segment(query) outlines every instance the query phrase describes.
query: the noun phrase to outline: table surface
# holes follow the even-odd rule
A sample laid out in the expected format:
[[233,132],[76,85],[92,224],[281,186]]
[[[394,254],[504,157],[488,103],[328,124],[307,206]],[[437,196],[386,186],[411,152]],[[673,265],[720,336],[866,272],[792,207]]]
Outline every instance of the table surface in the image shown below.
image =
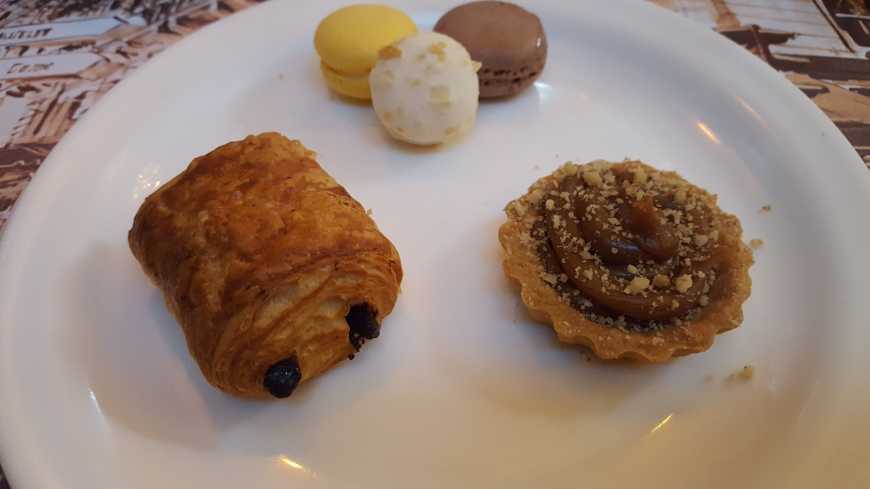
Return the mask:
[[[0,0],[0,232],[11,214],[14,203],[53,147],[73,124],[126,75],[181,38],[206,25],[265,0]],[[870,11],[861,0],[646,0],[710,27],[749,50],[791,80],[831,118],[870,169]],[[10,488],[0,468],[0,489]]]

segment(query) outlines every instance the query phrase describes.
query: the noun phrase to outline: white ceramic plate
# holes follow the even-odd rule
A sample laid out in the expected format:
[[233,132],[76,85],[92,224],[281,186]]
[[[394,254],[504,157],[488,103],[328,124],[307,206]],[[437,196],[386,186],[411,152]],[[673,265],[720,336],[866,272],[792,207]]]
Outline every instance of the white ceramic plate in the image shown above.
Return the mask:
[[[664,11],[635,1],[569,2],[539,0],[531,6],[543,19],[552,45],[547,69],[536,86],[512,100],[482,104],[476,129],[459,143],[433,150],[411,150],[388,140],[368,106],[349,104],[330,96],[319,77],[311,40],[317,21],[342,3],[273,1],[222,21],[174,47],[118,87],[60,143],[24,195],[7,230],[0,255],[0,453],[15,489],[65,488],[510,487],[631,487],[704,488],[867,487],[868,420],[868,260],[870,192],[866,171],[837,129],[785,79],[726,39]],[[128,251],[125,235],[144,196],[185,167],[191,158],[229,140],[265,130],[279,130],[318,150],[322,164],[368,208],[402,254],[406,277],[398,305],[377,342],[283,402],[248,402],[227,397],[208,386],[186,351],[181,334]],[[719,337],[711,351],[659,366],[589,363],[578,349],[558,345],[550,328],[531,323],[502,273],[496,233],[504,204],[565,160],[619,159],[639,157],[663,169],[674,169],[720,196],[722,208],[741,216],[748,237],[766,241],[752,270],[754,286],[743,327]],[[450,5],[431,0],[403,4],[426,27]],[[736,382],[727,377],[748,363],[756,369],[750,382]]]

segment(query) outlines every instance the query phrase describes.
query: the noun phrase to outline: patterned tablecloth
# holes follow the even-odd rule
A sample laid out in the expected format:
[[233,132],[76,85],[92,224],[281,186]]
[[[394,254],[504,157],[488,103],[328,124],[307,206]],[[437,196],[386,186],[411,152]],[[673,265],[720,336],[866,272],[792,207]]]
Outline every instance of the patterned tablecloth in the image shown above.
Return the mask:
[[[0,230],[4,225],[17,198],[56,143],[75,122],[121,79],[159,52],[198,28],[264,0],[0,0]],[[870,168],[870,9],[860,0],[646,0],[704,24],[741,45],[779,71],[811,98],[836,124]],[[0,489],[10,488],[0,468]]]

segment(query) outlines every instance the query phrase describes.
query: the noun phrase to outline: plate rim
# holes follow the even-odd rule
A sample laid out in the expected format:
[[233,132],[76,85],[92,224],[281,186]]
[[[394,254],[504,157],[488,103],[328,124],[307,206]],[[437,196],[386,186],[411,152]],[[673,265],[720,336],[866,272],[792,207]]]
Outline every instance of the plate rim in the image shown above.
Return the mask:
[[[177,42],[126,77],[100,100],[98,104],[80,119],[54,147],[17,200],[0,237],[0,267],[8,272],[0,275],[0,291],[8,291],[15,288],[15,277],[21,276],[24,259],[17,264],[12,260],[18,255],[27,256],[27,238],[34,233],[37,226],[35,216],[51,191],[49,185],[71,167],[62,163],[67,148],[89,132],[94,120],[101,120],[115,99],[121,99],[160,69],[161,65],[183,48],[199,43],[231,22],[242,23],[248,17],[254,17],[279,2],[265,2],[247,9],[221,21],[210,24]],[[626,8],[647,10],[647,15],[664,19],[670,16],[669,22],[677,29],[675,37],[696,39],[700,42],[716,44],[716,49],[743,63],[752,70],[751,76],[756,79],[764,79],[767,86],[775,87],[793,103],[792,110],[798,110],[810,123],[806,126],[824,130],[827,137],[825,150],[836,156],[825,164],[837,166],[834,170],[838,181],[846,181],[847,189],[863,208],[870,210],[870,173],[857,153],[836,125],[800,90],[773,68],[731,41],[699,23],[645,2],[618,0]],[[15,435],[20,430],[12,419],[15,415],[14,410],[10,416],[0,416],[0,455],[6,476],[15,487],[67,487],[63,482],[52,479],[39,473],[40,461],[32,441]],[[9,356],[4,354],[4,348],[11,348],[11,341],[4,341],[16,327],[9,319],[10,294],[4,293],[0,295],[0,406],[13,406],[13,395],[5,380],[12,370],[6,368]],[[855,236],[870,240],[870,229],[858,227],[854,230]],[[870,258],[862,258],[863,264],[870,270]],[[564,5],[558,8],[572,9],[574,5]],[[407,0],[407,3],[425,3],[420,1]],[[28,450],[19,449],[27,445]]]

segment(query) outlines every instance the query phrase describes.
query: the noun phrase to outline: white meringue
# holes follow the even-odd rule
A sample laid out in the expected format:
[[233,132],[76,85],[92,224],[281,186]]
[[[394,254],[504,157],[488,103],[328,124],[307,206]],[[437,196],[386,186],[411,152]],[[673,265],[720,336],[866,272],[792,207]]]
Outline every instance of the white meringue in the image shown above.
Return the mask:
[[478,106],[479,87],[477,75],[478,63],[472,61],[467,50],[455,40],[442,34],[431,32],[420,32],[409,36],[381,50],[378,60],[369,77],[373,105],[378,118],[390,134],[397,139],[419,145],[435,145],[456,137],[472,128],[475,122]]

